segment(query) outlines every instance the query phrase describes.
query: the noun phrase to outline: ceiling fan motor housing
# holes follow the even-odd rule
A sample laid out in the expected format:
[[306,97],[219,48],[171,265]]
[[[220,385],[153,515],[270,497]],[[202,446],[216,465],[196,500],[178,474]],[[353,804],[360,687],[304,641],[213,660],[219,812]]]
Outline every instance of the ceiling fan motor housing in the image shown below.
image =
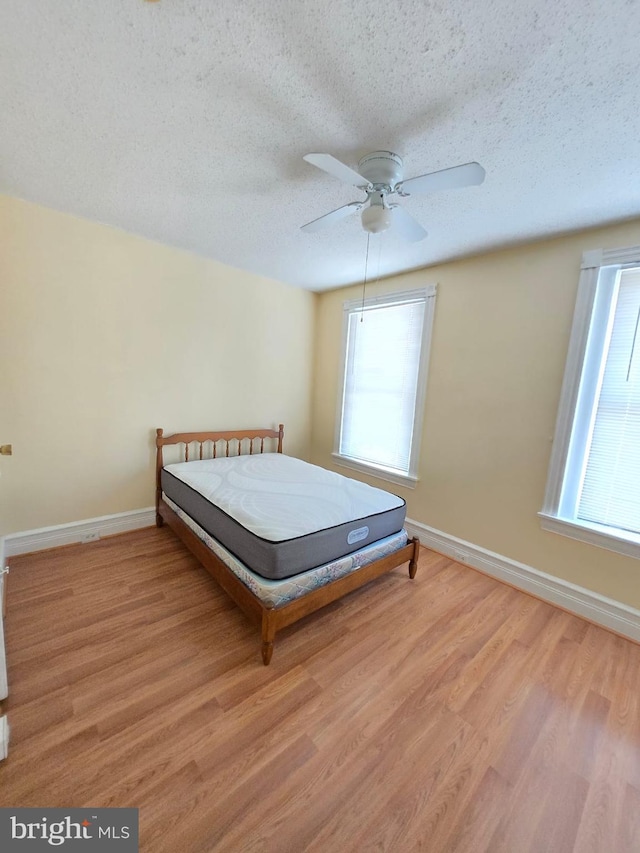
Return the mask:
[[391,189],[402,180],[403,172],[403,162],[401,157],[394,153],[387,151],[375,151],[360,159],[358,165],[358,172],[373,185],[387,186]]

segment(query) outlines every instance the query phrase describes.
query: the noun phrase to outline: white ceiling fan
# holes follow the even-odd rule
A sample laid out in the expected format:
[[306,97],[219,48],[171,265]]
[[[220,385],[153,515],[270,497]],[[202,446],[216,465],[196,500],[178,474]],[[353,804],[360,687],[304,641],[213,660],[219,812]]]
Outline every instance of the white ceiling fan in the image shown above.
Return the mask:
[[340,180],[355,186],[366,193],[366,199],[349,203],[302,226],[301,231],[314,232],[350,215],[361,211],[362,228],[371,233],[378,233],[392,228],[408,240],[414,242],[424,239],[428,232],[398,203],[389,203],[389,197],[396,194],[402,197],[448,189],[479,185],[484,181],[485,171],[479,163],[473,162],[403,180],[403,161],[397,154],[387,151],[375,151],[360,159],[357,172],[328,153],[311,153],[304,156],[304,160]]

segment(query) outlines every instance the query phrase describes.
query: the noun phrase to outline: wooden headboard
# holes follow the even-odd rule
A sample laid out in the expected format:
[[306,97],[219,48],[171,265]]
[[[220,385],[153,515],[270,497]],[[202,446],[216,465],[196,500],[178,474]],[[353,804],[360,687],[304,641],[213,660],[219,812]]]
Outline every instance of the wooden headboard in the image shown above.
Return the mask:
[[[163,457],[163,447],[169,445],[184,445],[184,461],[190,461],[190,445],[197,444],[197,454],[194,458],[200,459],[207,458],[215,458],[219,456],[242,455],[244,442],[245,454],[264,453],[265,439],[277,439],[277,452],[282,454],[282,447],[284,432],[284,424],[279,424],[279,430],[265,429],[195,432],[175,433],[167,436],[163,436],[163,429],[156,429],[156,512],[158,512],[161,496],[161,488],[160,475],[164,464]],[[236,452],[230,454],[230,448]]]

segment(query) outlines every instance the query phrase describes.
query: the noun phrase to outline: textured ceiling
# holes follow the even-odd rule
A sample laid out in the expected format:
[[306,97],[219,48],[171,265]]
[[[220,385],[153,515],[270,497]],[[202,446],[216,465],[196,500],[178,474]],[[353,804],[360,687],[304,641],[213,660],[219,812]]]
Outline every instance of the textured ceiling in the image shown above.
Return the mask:
[[488,172],[483,186],[402,200],[430,234],[425,242],[410,245],[387,232],[371,254],[369,275],[384,275],[531,238],[640,215],[640,6],[632,0],[494,0],[490,2],[397,0],[215,0],[109,0],[100,4],[81,0],[2,0],[1,56],[0,191],[121,228],[315,291],[362,279],[366,238],[356,216],[315,235],[302,233],[298,226],[362,195],[302,161],[308,151],[328,151],[356,168],[358,158],[372,149],[389,149],[405,157],[405,178],[477,159]]

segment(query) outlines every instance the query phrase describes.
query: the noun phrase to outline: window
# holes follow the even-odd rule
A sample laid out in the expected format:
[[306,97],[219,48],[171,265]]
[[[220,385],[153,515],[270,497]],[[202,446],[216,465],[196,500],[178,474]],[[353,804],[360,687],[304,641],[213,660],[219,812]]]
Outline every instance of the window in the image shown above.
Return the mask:
[[418,290],[350,302],[344,304],[343,372],[339,398],[335,456],[340,463],[401,484],[413,486],[416,481],[429,348],[436,290],[435,285]]
[[541,517],[544,528],[640,558],[640,246],[629,249],[591,252],[584,256],[544,506]]

